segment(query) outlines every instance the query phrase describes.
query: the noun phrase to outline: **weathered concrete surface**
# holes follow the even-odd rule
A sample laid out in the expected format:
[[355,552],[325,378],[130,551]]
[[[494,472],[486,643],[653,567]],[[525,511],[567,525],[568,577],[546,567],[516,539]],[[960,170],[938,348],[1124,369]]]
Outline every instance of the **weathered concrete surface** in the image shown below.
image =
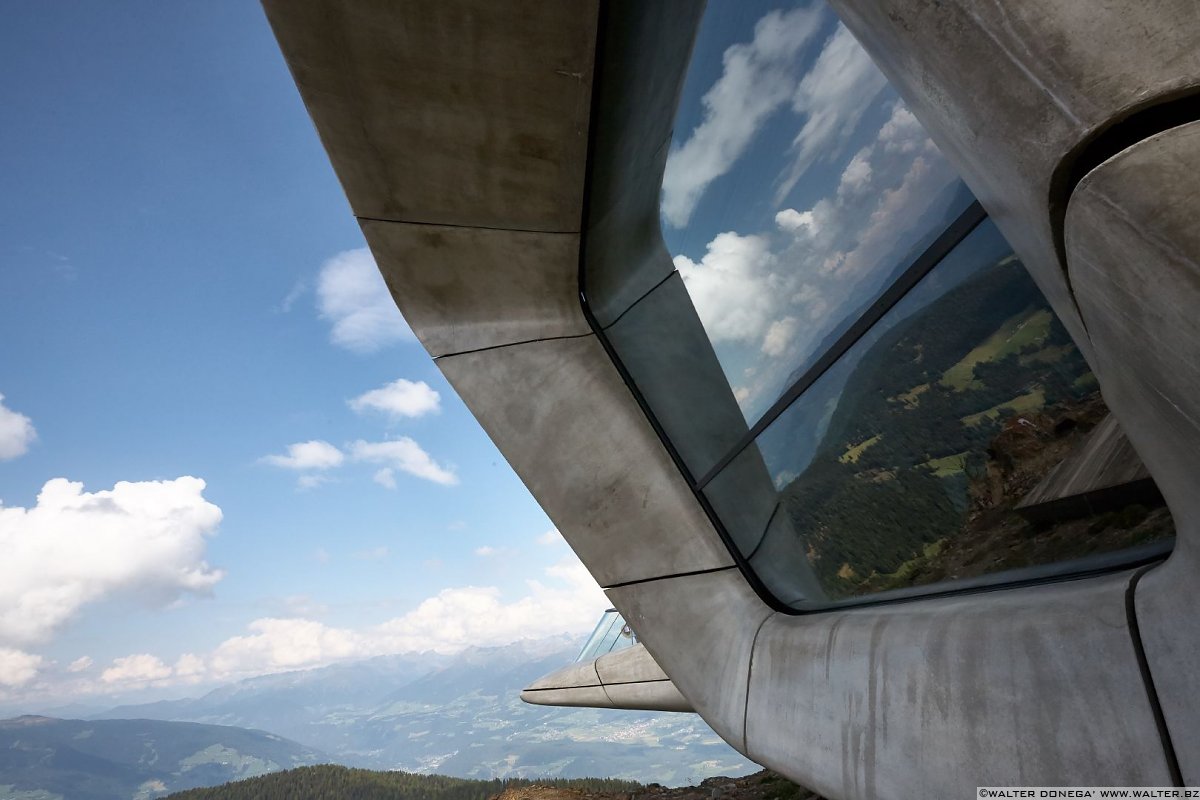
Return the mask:
[[1166,564],[1146,575],[1137,586],[1136,605],[1141,633],[1155,684],[1187,785],[1200,784],[1200,619],[1196,614],[1196,584],[1200,569],[1200,493],[1195,490],[1200,469],[1200,273],[1200,182],[1200,123],[1191,123],[1159,134],[1117,154],[1085,177],[1072,197],[1067,216],[1066,241],[1071,282],[1095,346],[1096,368],[1106,399],[1158,483],[1177,524],[1177,547]]
[[[525,702],[542,705],[590,705],[579,701],[586,698],[594,701],[593,706],[620,709],[670,711],[691,711],[692,707],[642,645],[638,644],[583,664],[574,664],[540,678],[523,691],[521,697]],[[595,691],[583,691],[595,687],[603,688],[604,698],[600,702]]]
[[598,686],[602,684],[596,666],[595,660],[587,662],[571,664],[534,681],[526,690],[542,690]]
[[[591,335],[581,338],[541,341],[440,358],[437,364],[601,586],[733,565],[733,560],[598,341]],[[642,628],[626,616],[640,636]]]
[[437,356],[537,339],[590,334],[578,297],[578,235],[369,221],[361,221],[362,230],[400,310],[430,355]]
[[604,689],[609,698],[613,708],[639,710],[679,712],[694,712],[692,705],[679,691],[672,681],[666,681],[605,685]]
[[[705,721],[726,741],[745,753],[744,737],[747,684],[752,646],[760,624],[774,612],[760,601],[736,568],[721,571],[653,581],[606,590],[609,598],[637,633],[649,652]],[[781,699],[795,689],[780,685]]]
[[1079,144],[1093,133],[1153,99],[1171,95],[1200,83],[1200,5],[1193,0],[1018,1],[964,0],[931,3],[926,0],[830,0],[831,5],[871,55],[1006,236],[1090,362],[1092,353],[1056,249],[1054,225],[1062,209],[1049,206],[1052,197],[1065,204],[1052,180]]
[[618,708],[612,702],[604,687],[598,686],[535,689],[531,688],[523,691],[521,697],[523,701],[535,705],[598,708]]
[[1170,778],[1141,682],[1125,619],[1124,596],[1129,573],[1099,579],[799,617],[778,615],[765,622],[755,647],[747,713],[747,755],[768,767],[785,767],[817,792],[836,798],[966,797],[978,785],[1169,785]]
[[577,232],[580,227],[597,13],[597,2],[546,3],[533,0],[494,3],[466,0],[397,3],[392,0],[265,0],[264,6],[282,50],[356,216],[363,218],[538,231]]
[[595,661],[597,673],[602,683],[606,684],[670,680],[666,674],[641,643],[628,648],[602,656]]

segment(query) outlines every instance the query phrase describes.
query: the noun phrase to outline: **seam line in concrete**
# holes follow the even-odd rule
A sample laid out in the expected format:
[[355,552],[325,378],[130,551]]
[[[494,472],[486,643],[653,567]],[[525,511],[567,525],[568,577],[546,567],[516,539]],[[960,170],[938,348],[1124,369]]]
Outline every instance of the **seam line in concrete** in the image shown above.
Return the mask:
[[504,348],[543,342],[585,338],[595,335],[590,331],[586,333],[546,337],[507,343],[439,355],[432,358],[435,362],[441,359],[477,353]]
[[671,678],[664,678],[662,679],[655,679],[624,681],[614,681],[606,682],[602,681],[602,685],[607,686],[617,686],[636,685],[656,683],[671,683]]
[[614,706],[616,705],[613,701],[599,675],[598,668],[595,661],[592,662],[593,669],[600,687],[605,695],[610,705]]
[[631,303],[611,322],[606,325],[602,326],[602,330],[607,331],[619,323],[622,318],[641,302],[648,297],[672,277],[677,274],[677,270],[673,270],[664,277]]
[[580,236],[580,230],[569,230],[565,231],[516,228],[480,225],[466,225],[450,223],[443,223],[398,219],[392,219],[354,215],[359,222],[374,222],[416,226],[424,226],[438,228],[448,228],[468,230],[483,230],[500,232],[542,234],[558,236]]
[[736,564],[731,564],[725,566],[677,573],[634,580],[612,584],[602,587],[605,590],[621,588],[648,583],[665,580],[723,572],[737,568]]
[[743,710],[742,743],[742,753],[749,758],[748,725],[750,694],[752,682],[753,667],[758,638],[767,621],[775,616],[780,612],[772,611],[762,619],[756,629],[752,639],[747,667],[747,677],[745,697],[745,706]]
[[1130,580],[1125,593],[1125,605],[1127,625],[1139,670],[1168,768],[1174,786],[1179,787],[1185,786],[1180,766],[1154,681],[1153,676],[1141,637],[1135,602],[1136,588],[1141,578],[1156,565],[1149,565],[1134,573]]

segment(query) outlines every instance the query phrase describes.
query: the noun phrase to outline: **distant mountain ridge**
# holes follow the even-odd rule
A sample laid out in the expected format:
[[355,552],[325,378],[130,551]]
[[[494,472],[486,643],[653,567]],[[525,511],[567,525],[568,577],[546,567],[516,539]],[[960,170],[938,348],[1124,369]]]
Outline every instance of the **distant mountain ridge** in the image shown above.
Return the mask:
[[696,715],[553,708],[527,705],[519,700],[519,691],[537,678],[574,660],[580,643],[569,637],[553,637],[488,648],[474,647],[452,656],[431,653],[382,657],[251,679],[213,690],[203,697],[114,708],[96,718],[151,718],[202,722],[268,730],[325,752],[338,764],[375,769],[394,769],[480,779],[553,776],[563,778],[605,776],[676,785],[718,774],[742,774],[756,767],[722,741]]
[[268,732],[194,723],[147,720],[64,720],[38,716],[25,716],[0,721],[0,796],[6,800],[130,800],[150,800],[178,790],[212,785],[325,761],[329,758],[317,751]]

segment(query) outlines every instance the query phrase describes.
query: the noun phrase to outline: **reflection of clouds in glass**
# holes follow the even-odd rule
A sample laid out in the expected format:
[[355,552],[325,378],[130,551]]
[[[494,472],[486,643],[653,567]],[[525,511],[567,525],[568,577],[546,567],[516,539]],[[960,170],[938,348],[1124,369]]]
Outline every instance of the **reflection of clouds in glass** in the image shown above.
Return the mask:
[[822,15],[821,8],[815,5],[786,12],[772,11],[757,22],[752,42],[732,45],[723,54],[723,74],[702,99],[704,118],[682,145],[672,150],[663,179],[662,212],[668,224],[678,228],[687,224],[700,197],[711,182],[725,173],[741,155],[766,119],[790,100],[795,101],[798,54],[819,27]]
[[783,209],[775,215],[777,231],[750,236],[727,231],[714,237],[699,263],[683,255],[674,258],[692,300],[730,375],[741,372],[734,394],[748,415],[774,400],[792,370],[806,362],[822,339],[879,292],[881,282],[925,229],[917,226],[932,204],[957,179],[911,114],[898,100],[872,142],[850,157],[828,193],[807,210]]
[[764,335],[774,309],[773,287],[784,279],[774,272],[775,257],[765,236],[743,236],[733,232],[720,233],[708,244],[706,253],[698,264],[682,254],[674,257],[674,261],[709,336],[715,342],[756,342]]
[[775,202],[782,202],[806,170],[818,159],[829,161],[837,157],[864,113],[887,84],[886,80],[847,29],[839,23],[836,30],[826,41],[814,64],[798,85],[792,103],[793,111],[808,118],[793,142],[795,157],[790,170],[776,192]]

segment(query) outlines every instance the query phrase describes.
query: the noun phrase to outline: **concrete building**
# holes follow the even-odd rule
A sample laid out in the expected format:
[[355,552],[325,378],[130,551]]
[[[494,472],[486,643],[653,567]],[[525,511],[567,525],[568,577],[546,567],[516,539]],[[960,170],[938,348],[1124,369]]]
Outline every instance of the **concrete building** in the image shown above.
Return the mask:
[[1200,227],[1200,5],[1192,0],[837,0],[767,5],[728,2],[520,1],[264,0],[281,48],[387,283],[416,335],[636,633],[638,644],[587,658],[539,681],[523,695],[532,703],[695,711],[740,752],[832,798],[954,798],[986,785],[1200,785],[1200,628],[1194,603],[1200,554]]

